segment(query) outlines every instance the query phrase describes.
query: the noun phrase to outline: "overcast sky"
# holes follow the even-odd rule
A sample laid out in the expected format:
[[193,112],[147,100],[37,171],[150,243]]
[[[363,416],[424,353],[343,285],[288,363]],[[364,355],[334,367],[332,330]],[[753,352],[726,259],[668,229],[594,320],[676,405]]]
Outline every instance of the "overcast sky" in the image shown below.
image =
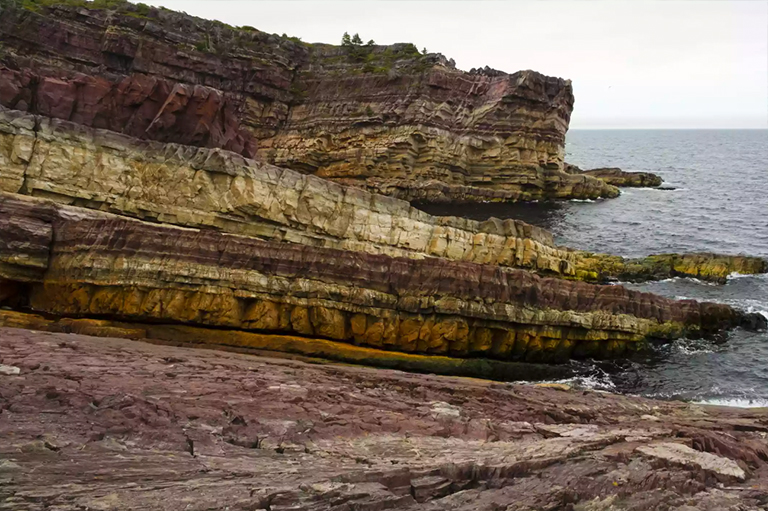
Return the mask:
[[460,69],[488,66],[510,72],[526,68],[573,80],[576,101],[571,128],[768,128],[768,0],[621,0],[517,1],[315,0],[144,0],[149,3],[236,25],[250,25],[264,31],[301,37],[305,41],[338,44],[345,31],[380,43],[411,42],[454,59]]

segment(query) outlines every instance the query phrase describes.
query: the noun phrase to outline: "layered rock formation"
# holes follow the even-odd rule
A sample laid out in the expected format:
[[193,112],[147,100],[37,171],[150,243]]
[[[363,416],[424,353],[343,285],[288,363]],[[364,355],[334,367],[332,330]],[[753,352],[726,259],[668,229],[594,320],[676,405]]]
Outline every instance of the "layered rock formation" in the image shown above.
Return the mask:
[[417,258],[432,257],[527,268],[565,275],[575,274],[573,252],[555,247],[550,232],[518,221],[490,221],[482,223],[465,219],[431,217],[405,202],[369,193],[354,187],[341,186],[316,177],[246,159],[228,151],[142,141],[106,130],[93,130],[72,123],[0,109],[0,186],[3,191],[49,198],[61,202],[164,223],[221,230],[226,232],[309,245]]
[[723,284],[731,274],[760,274],[768,272],[768,261],[758,257],[742,256],[733,256],[708,253],[668,254],[653,255],[645,258],[630,259],[604,254],[596,254],[585,252],[578,252],[575,262],[577,279],[604,282],[614,280],[639,282],[651,280],[660,280],[673,277],[692,277],[707,281]]
[[519,221],[491,219],[485,222],[430,216],[402,202],[242,157],[228,151],[142,141],[107,130],[95,130],[67,122],[0,108],[0,190],[30,195],[147,220],[192,227],[211,228],[226,232],[315,246],[414,258],[433,257],[530,269],[545,274],[590,281],[659,279],[681,274],[719,281],[731,273],[760,273],[766,270],[764,261],[753,258],[722,256],[685,258],[685,263],[671,263],[670,256],[655,256],[645,261],[630,261],[619,257],[575,251],[556,246],[549,232]]
[[[410,259],[267,241],[206,230],[193,230],[143,222],[22,197],[0,196],[0,208],[28,227],[26,232],[4,223],[0,236],[13,250],[4,255],[2,278],[18,287],[6,299],[26,300],[30,308],[62,316],[110,317],[133,321],[158,321],[317,337],[402,352],[550,362],[585,356],[610,357],[642,349],[646,338],[673,338],[687,334],[701,334],[739,325],[758,326],[755,318],[722,305],[687,301],[678,302],[616,286],[602,286],[539,277],[526,271],[438,258]],[[43,258],[40,246],[50,246],[50,257]]]
[[650,172],[624,171],[619,168],[612,167],[608,168],[599,168],[587,170],[582,170],[577,166],[565,163],[564,170],[570,174],[596,177],[610,185],[617,187],[658,187],[663,183],[663,179],[659,176]]
[[563,145],[574,100],[570,82],[526,71],[510,75],[495,71],[461,72],[439,55],[420,55],[413,45],[339,47],[307,44],[246,28],[238,29],[161,9],[141,7],[116,0],[95,3],[27,1],[22,9],[15,0],[0,1],[0,83],[0,105],[150,140],[232,150],[244,156],[410,200],[459,201],[611,197],[619,193],[614,187],[588,176],[573,176],[563,171]]
[[0,375],[0,507],[16,511],[60,510],[252,511],[260,509],[304,511],[393,509],[415,511],[579,510],[758,511],[768,502],[766,410],[725,408],[613,395],[602,392],[575,391],[350,367],[324,365],[101,338],[0,329],[0,359],[10,371]]
[[[250,30],[238,30],[176,14],[106,0],[107,10],[25,3],[24,9],[5,1],[0,28],[9,44],[2,49],[0,102],[17,108],[0,110],[0,304],[55,315],[40,321],[54,329],[70,318],[222,328],[261,334],[226,336],[229,343],[281,349],[278,342],[262,335],[280,334],[293,351],[308,351],[313,339],[423,355],[557,362],[573,357],[611,357],[642,350],[647,339],[706,334],[736,326],[761,327],[765,320],[720,305],[673,301],[617,287],[602,287],[568,280],[603,281],[619,277],[655,278],[682,268],[700,269],[701,264],[656,261],[651,265],[556,247],[549,232],[520,222],[432,217],[395,198],[373,194],[356,186],[375,178],[391,184],[392,161],[398,161],[399,180],[437,179],[442,190],[478,172],[494,194],[570,194],[569,185],[603,183],[585,178],[518,188],[519,176],[550,169],[561,180],[562,144],[572,101],[569,84],[530,72],[515,75],[486,71],[463,74],[438,57],[412,55],[408,47],[316,47]],[[358,102],[364,93],[371,103],[365,110],[392,109],[379,124],[350,122],[347,101]],[[401,136],[414,137],[414,128],[432,133],[417,137],[425,152],[417,158],[403,157]],[[725,257],[707,275],[735,268],[763,271],[765,267]],[[321,344],[338,358],[350,359],[354,350]],[[192,38],[205,34],[205,48],[190,49]],[[383,77],[377,65],[392,65],[396,76]],[[378,166],[368,164],[370,141],[376,149]],[[265,66],[246,78],[258,54]],[[173,337],[179,330],[137,328]],[[124,332],[133,328],[122,324],[104,327]],[[203,332],[200,341],[222,344]],[[206,55],[192,63],[192,51]],[[277,167],[264,159],[302,170]]]

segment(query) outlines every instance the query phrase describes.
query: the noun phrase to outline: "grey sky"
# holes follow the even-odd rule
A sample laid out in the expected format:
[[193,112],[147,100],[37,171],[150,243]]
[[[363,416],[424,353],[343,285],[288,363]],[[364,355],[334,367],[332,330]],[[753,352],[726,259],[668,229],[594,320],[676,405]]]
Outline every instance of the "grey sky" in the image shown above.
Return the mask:
[[301,37],[306,42],[339,43],[342,32],[359,33],[364,40],[374,39],[378,43],[410,42],[455,59],[459,69],[488,66],[510,72],[526,68],[573,80],[576,102],[571,128],[768,128],[768,0],[651,0],[489,1],[343,0],[339,1],[273,0],[144,0],[202,17],[217,19],[233,25],[250,25],[264,31]]

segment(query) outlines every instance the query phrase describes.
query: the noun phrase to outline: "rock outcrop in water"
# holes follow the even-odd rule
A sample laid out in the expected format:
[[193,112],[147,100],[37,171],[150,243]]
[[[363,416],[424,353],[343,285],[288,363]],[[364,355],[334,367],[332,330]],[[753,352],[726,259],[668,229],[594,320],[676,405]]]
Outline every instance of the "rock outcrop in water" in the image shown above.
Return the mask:
[[470,73],[459,71],[439,54],[422,55],[411,45],[342,47],[326,45],[312,45],[246,28],[239,29],[161,9],[142,8],[118,0],[99,2],[109,9],[89,9],[84,2],[27,1],[21,9],[15,0],[0,1],[0,83],[0,105],[148,140],[230,150],[247,157],[408,200],[467,201],[613,197],[619,193],[616,188],[589,176],[573,176],[563,171],[564,139],[574,102],[570,82],[528,71],[511,74],[486,70]]
[[576,166],[565,162],[564,171],[570,174],[596,177],[610,185],[617,187],[660,187],[664,180],[659,176],[655,174],[647,172],[625,171],[619,168],[612,167],[608,168],[599,168],[587,170],[583,170]]
[[665,254],[654,255],[643,258],[630,259],[604,254],[597,254],[585,252],[578,252],[574,264],[577,269],[575,276],[580,280],[601,282],[620,281],[643,282],[678,277],[690,277],[723,285],[732,274],[748,275],[753,274],[762,274],[768,272],[768,261],[761,258],[748,256],[733,256],[709,253]]

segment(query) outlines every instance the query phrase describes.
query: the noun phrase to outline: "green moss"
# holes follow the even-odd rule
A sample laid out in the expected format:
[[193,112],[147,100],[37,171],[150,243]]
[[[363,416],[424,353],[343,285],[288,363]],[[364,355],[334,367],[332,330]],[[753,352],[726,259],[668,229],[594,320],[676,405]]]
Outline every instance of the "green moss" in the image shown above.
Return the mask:
[[195,45],[195,49],[198,51],[203,52],[210,52],[211,50],[208,39],[206,37],[206,39],[198,41]]
[[48,8],[58,6],[77,7],[91,9],[96,9],[115,10],[125,15],[137,18],[146,18],[152,13],[152,7],[142,3],[134,4],[125,0],[12,0],[4,3],[11,3],[33,12],[41,12],[44,8]]

